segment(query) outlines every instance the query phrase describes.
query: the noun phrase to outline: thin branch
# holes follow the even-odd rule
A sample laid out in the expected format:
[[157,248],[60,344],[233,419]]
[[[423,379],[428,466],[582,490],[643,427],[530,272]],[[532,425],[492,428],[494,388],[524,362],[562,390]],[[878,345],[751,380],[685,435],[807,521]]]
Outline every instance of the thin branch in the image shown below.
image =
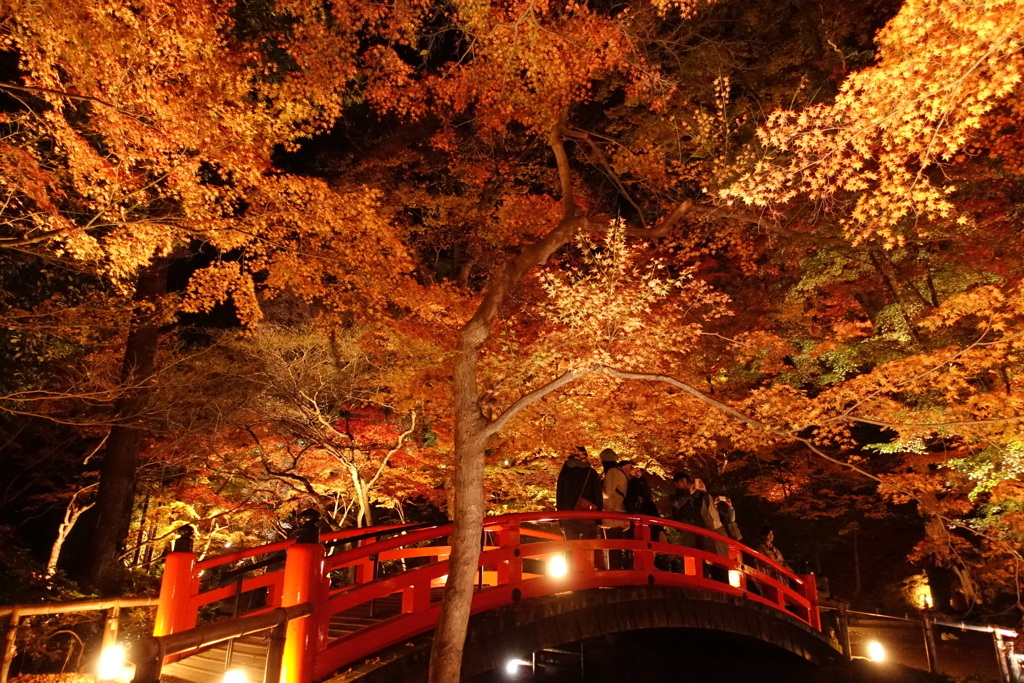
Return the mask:
[[113,104],[92,96],[80,95],[63,91],[42,87],[22,86],[0,83],[0,90],[10,90],[41,94],[49,94],[73,100],[90,102],[104,106],[135,120],[148,126],[146,122],[139,117],[124,110]]
[[563,133],[566,128],[567,111],[560,114],[558,123],[550,129],[548,141],[556,160],[561,191],[561,203],[563,220],[575,216],[578,212],[575,202],[569,161],[562,138]]
[[487,430],[488,436],[497,434],[513,416],[531,404],[566,385],[585,375],[589,374],[593,371],[589,368],[566,372],[557,378],[519,398],[490,423]]
[[374,485],[383,472],[391,457],[401,449],[405,439],[415,431],[416,425],[416,410],[410,411],[411,417],[411,425],[408,430],[399,435],[396,445],[393,449],[389,450],[382,460],[375,473],[366,486],[367,491],[371,490]]
[[1024,415],[1020,415],[1001,418],[985,418],[970,420],[961,420],[942,422],[918,423],[906,423],[890,422],[854,416],[841,415],[825,419],[822,423],[828,423],[844,421],[850,421],[895,429],[921,428],[930,429],[939,429],[951,427],[967,427],[977,425],[985,425],[1006,424],[1020,421],[1024,421]]
[[89,460],[105,445],[110,435],[111,431],[112,430],[108,429],[102,440],[99,443],[99,444],[88,453],[83,460],[83,465],[88,464]]
[[[751,427],[783,438],[800,442],[804,444],[817,455],[842,467],[855,471],[863,476],[879,483],[884,483],[881,478],[853,464],[839,460],[829,455],[816,446],[809,440],[789,432],[772,427],[728,405],[709,396],[692,386],[667,375],[625,372],[608,366],[601,366],[600,370],[616,378],[663,382],[680,389],[703,402],[744,423]],[[906,495],[912,494],[901,490]]]
[[693,204],[692,210],[712,218],[732,219],[753,224],[764,229],[794,241],[807,242],[817,245],[845,249],[854,249],[855,247],[845,240],[835,238],[823,237],[805,233],[795,232],[784,227],[778,222],[750,212],[724,207],[719,207],[701,204]]

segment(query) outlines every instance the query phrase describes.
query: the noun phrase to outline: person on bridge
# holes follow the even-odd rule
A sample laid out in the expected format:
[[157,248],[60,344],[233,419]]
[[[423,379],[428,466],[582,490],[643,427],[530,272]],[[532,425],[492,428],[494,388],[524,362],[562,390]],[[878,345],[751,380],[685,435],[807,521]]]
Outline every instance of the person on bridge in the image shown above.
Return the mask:
[[[762,531],[764,541],[757,547],[757,552],[780,565],[786,569],[791,571],[791,568],[784,558],[781,552],[774,544],[774,533],[772,528],[766,526]],[[772,570],[767,573],[774,575],[779,573],[773,568],[768,568]]]
[[[698,527],[703,527],[703,523],[691,489],[691,478],[686,472],[676,472],[673,477],[675,489],[669,500],[670,511],[669,516],[675,521]],[[701,538],[698,534],[688,531],[673,529],[672,534],[672,542],[689,547],[702,548]]]
[[[657,518],[661,516],[659,509],[654,500],[653,492],[647,479],[645,471],[628,462],[620,463],[628,478],[625,506],[628,512],[635,513]],[[657,525],[650,525],[650,541],[662,543],[667,543],[667,536],[664,527]],[[655,556],[655,566],[660,569],[671,570],[671,561],[667,556],[659,554]],[[632,524],[625,536],[631,539],[636,539],[636,525]]]
[[[645,515],[653,517],[661,517],[660,513],[654,499],[651,487],[645,476],[645,472],[628,461],[620,463],[628,478],[627,489],[624,504],[627,512]],[[664,532],[662,527],[651,526],[651,540],[657,542],[665,542]]]
[[[702,540],[705,550],[723,557],[729,557],[728,544],[723,540],[718,540],[716,536],[724,537],[726,533],[721,521],[715,501],[715,497],[708,492],[704,483],[700,478],[695,478],[691,487],[695,505],[700,511],[701,518],[703,527],[714,533],[712,535],[704,536]],[[728,570],[721,566],[705,562],[705,576],[718,581],[728,582]]]
[[716,501],[716,505],[720,520],[724,528],[727,535],[734,540],[741,541],[743,537],[736,522],[736,512],[729,497],[719,496]]
[[[617,456],[614,450],[609,448],[602,451],[601,458],[604,468],[603,491],[603,510],[610,512],[626,512],[625,505],[625,500],[628,484],[628,478],[624,471],[615,460]],[[625,530],[631,525],[627,519],[602,519],[602,525],[605,529],[605,538],[614,540],[623,539]],[[613,570],[624,568],[624,552],[620,550],[609,550],[608,568]]]
[[[586,461],[586,449],[578,446],[576,451],[570,454],[559,474],[556,485],[556,511],[600,511],[602,507],[602,484],[600,476]],[[597,539],[597,520],[575,519],[559,521],[566,540]]]

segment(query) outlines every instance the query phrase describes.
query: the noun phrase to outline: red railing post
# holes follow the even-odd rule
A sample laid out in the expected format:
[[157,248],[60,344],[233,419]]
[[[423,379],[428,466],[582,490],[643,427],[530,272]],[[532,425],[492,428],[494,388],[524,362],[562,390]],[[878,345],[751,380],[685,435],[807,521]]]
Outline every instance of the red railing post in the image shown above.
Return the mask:
[[325,644],[319,609],[327,596],[324,573],[324,548],[319,542],[315,524],[319,516],[313,517],[307,510],[307,520],[301,529],[296,543],[287,549],[282,596],[282,608],[309,602],[317,608],[311,615],[292,620],[288,624],[282,662],[280,683],[310,683],[313,679],[316,653],[323,649]]
[[634,522],[633,531],[633,540],[642,542],[644,547],[633,551],[634,555],[633,566],[635,570],[642,571],[651,571],[654,567],[654,551],[650,548],[651,538],[650,527],[645,520],[638,520]]
[[809,574],[799,575],[798,578],[803,582],[802,587],[803,596],[806,598],[809,604],[808,611],[808,623],[817,630],[821,632],[821,623],[820,612],[818,608],[818,601],[815,575],[811,573]]
[[[355,565],[355,583],[358,584],[370,583],[376,579],[376,562],[370,558],[365,558],[364,560]],[[358,547],[373,544],[377,540],[376,536],[371,538],[365,539],[358,542]]]
[[744,591],[748,591],[747,575],[744,569],[742,546],[740,542],[730,539],[728,543],[730,558],[734,564],[734,568],[730,568],[730,572],[735,571],[738,580],[733,584],[732,575],[730,575],[730,584]]
[[[522,581],[522,560],[521,553],[516,553],[506,562],[497,563],[497,585],[515,584]],[[500,548],[504,549],[511,548],[518,551],[520,544],[520,536],[519,525],[516,523],[512,525],[503,525],[497,533],[497,541]]]
[[153,633],[154,636],[163,636],[193,628],[196,624],[196,610],[192,608],[191,602],[196,556],[192,550],[192,536],[194,532],[192,526],[186,525],[177,530],[181,536],[174,542],[173,550],[166,557]]

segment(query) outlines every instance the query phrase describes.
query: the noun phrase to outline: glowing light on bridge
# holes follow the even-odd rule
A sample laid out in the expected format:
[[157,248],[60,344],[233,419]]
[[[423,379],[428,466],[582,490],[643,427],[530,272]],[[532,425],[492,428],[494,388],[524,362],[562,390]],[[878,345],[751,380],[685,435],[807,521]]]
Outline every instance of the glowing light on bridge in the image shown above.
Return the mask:
[[517,675],[520,666],[532,666],[531,663],[520,659],[513,659],[506,662],[505,669],[506,673],[510,675]]
[[885,657],[885,650],[883,646],[876,641],[873,641],[868,644],[868,656],[871,661],[880,662],[884,661]]
[[741,572],[737,570],[729,570],[728,575],[729,584],[733,587],[740,588],[742,584]]
[[244,671],[235,669],[225,672],[223,678],[223,683],[247,683],[247,677]]
[[98,672],[99,680],[104,681],[117,679],[121,674],[125,666],[126,653],[123,647],[115,645],[103,649],[99,661]]
[[548,575],[555,577],[560,577],[565,576],[568,572],[568,566],[564,556],[560,555],[557,555],[548,561]]

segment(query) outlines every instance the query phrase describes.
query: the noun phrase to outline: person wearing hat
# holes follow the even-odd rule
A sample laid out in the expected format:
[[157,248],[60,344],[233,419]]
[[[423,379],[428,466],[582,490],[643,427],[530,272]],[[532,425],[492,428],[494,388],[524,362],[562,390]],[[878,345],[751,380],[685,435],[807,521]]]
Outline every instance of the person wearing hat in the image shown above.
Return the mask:
[[[603,510],[611,512],[626,512],[625,499],[628,486],[628,478],[623,469],[615,459],[616,455],[614,450],[608,448],[603,450],[600,456],[604,467],[603,490]],[[602,521],[606,539],[617,540],[623,538],[625,531],[630,525],[629,520],[608,518]],[[608,566],[612,570],[624,568],[624,554],[622,550],[610,550]]]

